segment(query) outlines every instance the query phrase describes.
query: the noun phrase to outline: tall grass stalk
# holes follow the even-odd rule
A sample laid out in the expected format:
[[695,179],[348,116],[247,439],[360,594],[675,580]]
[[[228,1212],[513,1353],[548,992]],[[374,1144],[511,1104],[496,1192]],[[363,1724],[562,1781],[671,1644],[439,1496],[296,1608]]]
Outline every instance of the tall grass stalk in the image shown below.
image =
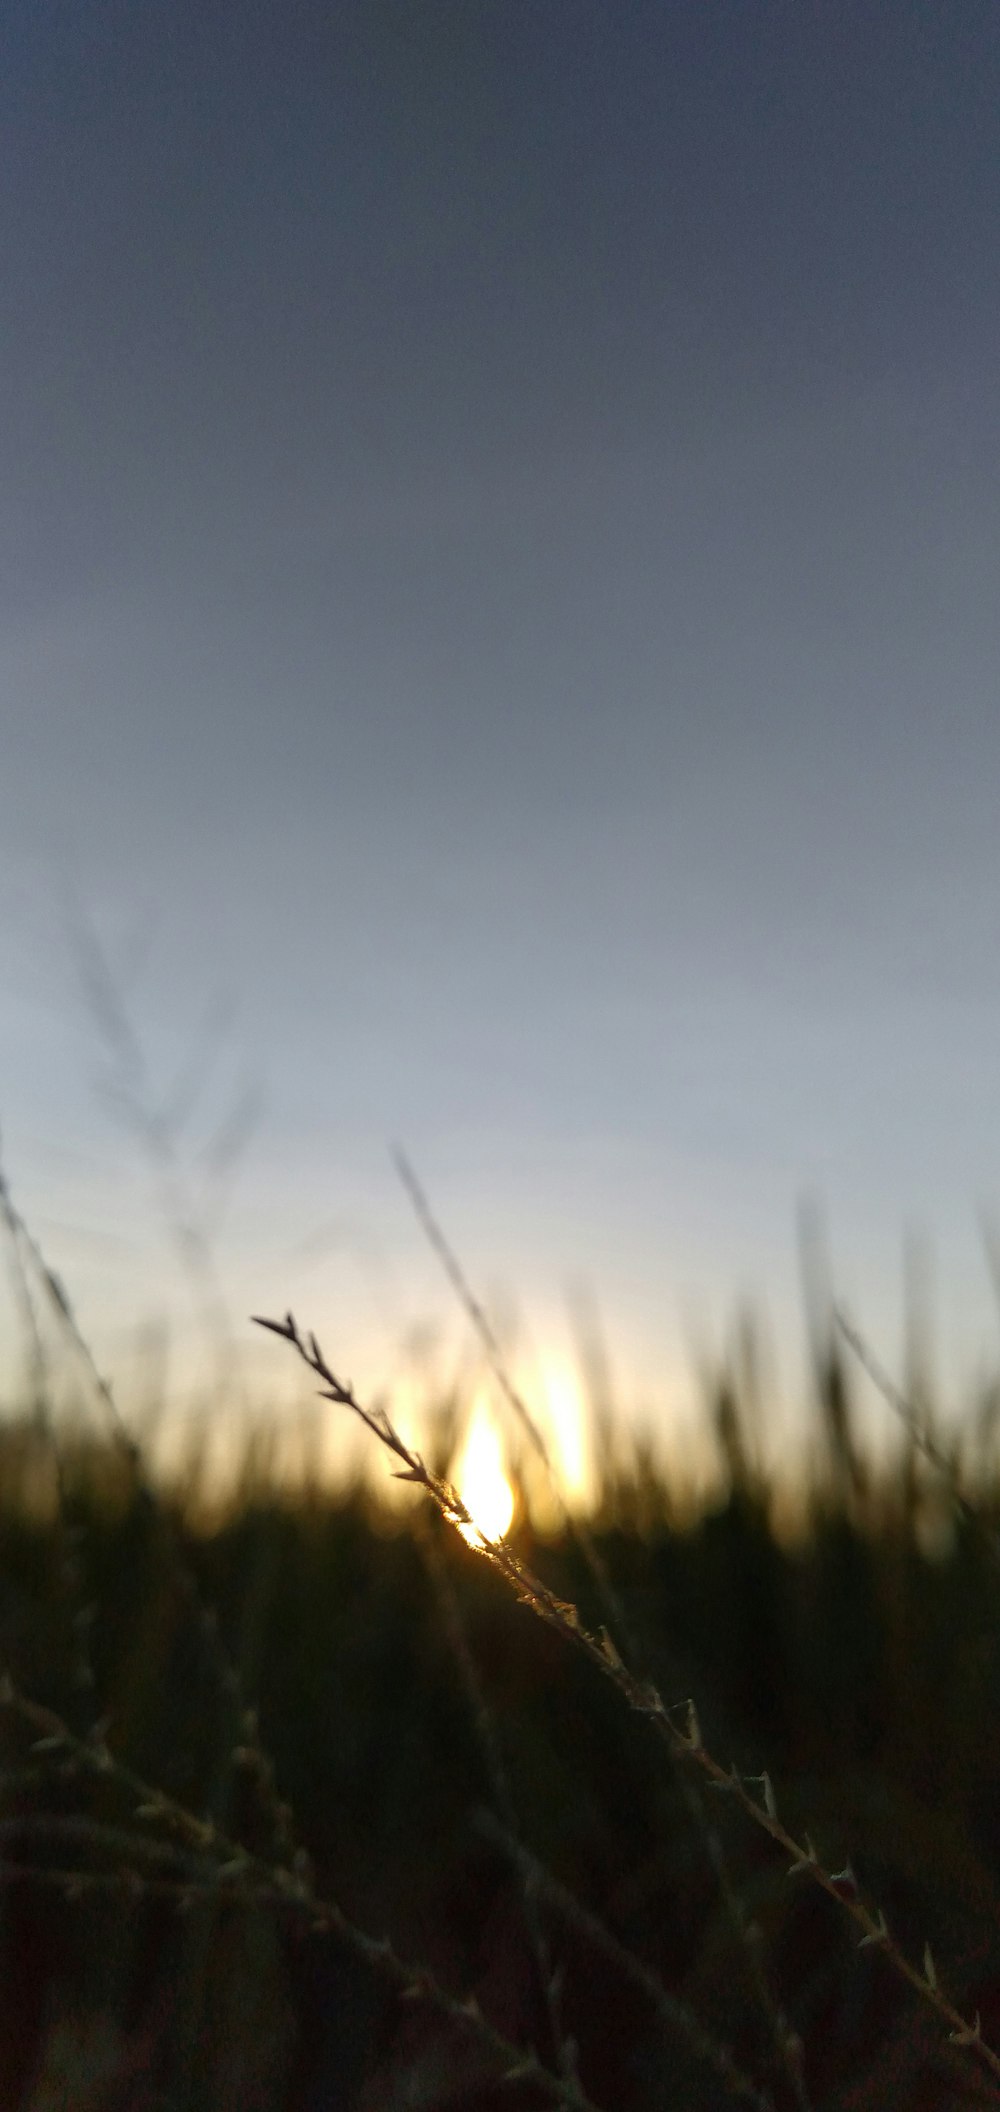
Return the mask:
[[[387,1938],[375,1939],[350,1920],[336,1903],[315,1893],[307,1872],[269,1863],[211,1821],[203,1820],[178,1801],[122,1763],[102,1739],[80,1740],[57,1713],[18,1691],[8,1675],[0,1675],[0,1709],[18,1717],[32,1733],[31,1755],[48,1760],[57,1756],[83,1771],[114,1782],[129,1797],[134,1821],[159,1826],[176,1835],[182,1849],[197,1854],[196,1875],[148,1877],[141,1868],[149,1849],[139,1840],[113,1838],[119,1866],[114,1872],[81,1871],[78,1865],[40,1871],[33,1865],[0,1862],[1,1874],[44,1879],[71,1901],[91,1890],[110,1890],[134,1898],[158,1894],[190,1907],[201,1898],[245,1910],[264,1903],[302,1921],[314,1936],[334,1935],[392,1986],[403,1999],[425,2003],[473,2037],[497,2062],[503,2075],[539,2085],[549,2101],[567,2106],[570,2112],[599,2112],[575,2080],[553,2075],[533,2052],[517,2048],[487,2020],[474,1997],[462,2001],[448,1993],[429,1970],[401,1959]],[[170,1842],[154,1844],[153,1855],[172,1852]]]
[[322,1397],[356,1415],[398,1461],[394,1477],[422,1489],[450,1524],[475,1534],[480,1554],[518,1599],[566,1643],[584,1654],[635,1714],[646,1720],[671,1753],[699,1770],[715,1789],[725,1792],[783,1853],[790,1877],[800,1877],[827,1894],[856,1926],[858,1949],[877,1949],[926,2006],[935,2012],[955,2045],[969,2049],[1000,2086],[1000,2056],[982,2036],[979,2018],[967,2019],[942,1989],[929,1944],[919,1966],[906,1956],[889,1929],[883,1909],[863,1898],[851,1864],[836,1872],[821,1859],[808,1835],[800,1842],[782,1822],[769,1773],[745,1778],[734,1765],[726,1766],[705,1746],[693,1698],[668,1706],[653,1684],[631,1674],[607,1631],[594,1635],[586,1628],[574,1604],[559,1598],[522,1562],[511,1545],[482,1535],[458,1491],[445,1479],[432,1473],[395,1429],[384,1407],[366,1408],[330,1368],[314,1333],[303,1334],[291,1312],[282,1321],[257,1316],[257,1324],[288,1342],[322,1384]]
[[[635,1632],[589,1528],[567,1505],[551,1453],[537,1420],[511,1376],[498,1339],[407,1155],[397,1147],[393,1159],[418,1221],[484,1351],[502,1395],[540,1463],[566,1534],[578,1549],[594,1585],[604,1615],[605,1633],[623,1663],[636,1678],[644,1675],[643,1657]],[[736,1940],[753,1997],[760,2008],[778,2062],[787,2078],[798,2112],[811,2112],[802,2067],[802,2045],[770,1985],[756,1931],[746,1914],[731,1875],[719,1832],[708,1816],[695,1782],[670,1748],[667,1760],[689,1819],[702,1846],[732,1932]]]

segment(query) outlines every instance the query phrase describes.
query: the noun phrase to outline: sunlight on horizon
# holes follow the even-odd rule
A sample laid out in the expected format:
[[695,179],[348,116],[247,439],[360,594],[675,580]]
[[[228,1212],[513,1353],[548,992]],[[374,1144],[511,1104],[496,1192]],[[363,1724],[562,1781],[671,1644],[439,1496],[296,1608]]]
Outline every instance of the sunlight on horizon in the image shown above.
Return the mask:
[[548,1422],[551,1434],[550,1453],[560,1495],[570,1511],[586,1508],[593,1496],[592,1463],[588,1456],[588,1421],[579,1378],[572,1366],[567,1363],[553,1361],[543,1367],[543,1380]]
[[504,1470],[504,1452],[498,1429],[484,1400],[478,1399],[474,1406],[454,1479],[461,1496],[474,1521],[474,1526],[459,1528],[470,1545],[476,1545],[478,1533],[490,1541],[500,1540],[509,1529],[514,1511],[514,1492]]

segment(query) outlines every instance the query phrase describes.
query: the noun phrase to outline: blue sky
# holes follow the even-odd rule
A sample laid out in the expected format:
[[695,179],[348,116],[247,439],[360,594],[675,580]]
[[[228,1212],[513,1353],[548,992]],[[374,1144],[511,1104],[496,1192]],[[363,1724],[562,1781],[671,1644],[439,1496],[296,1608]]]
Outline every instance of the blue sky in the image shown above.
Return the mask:
[[0,1115],[9,1174],[108,1355],[164,1300],[181,1325],[147,1173],[100,1086],[109,1066],[80,986],[76,925],[98,932],[144,1048],[154,1103],[203,1041],[217,1064],[179,1144],[197,1190],[204,1138],[244,1100],[255,1109],[219,1249],[233,1307],[306,1299],[353,1368],[376,1377],[419,1312],[449,1312],[389,1167],[387,1143],[405,1141],[478,1282],[516,1290],[537,1331],[558,1327],[565,1282],[587,1278],[637,1390],[674,1387],[690,1313],[717,1332],[744,1296],[769,1305],[779,1337],[796,1332],[795,1206],[805,1192],[826,1199],[843,1286],[890,1346],[899,1340],[901,1240],[916,1223],[933,1242],[944,1338],[974,1362],[994,1326],[975,1213],[1000,1199],[1000,955],[997,384],[1000,22],[994,7],[572,4],[123,6],[9,9],[1,90]]

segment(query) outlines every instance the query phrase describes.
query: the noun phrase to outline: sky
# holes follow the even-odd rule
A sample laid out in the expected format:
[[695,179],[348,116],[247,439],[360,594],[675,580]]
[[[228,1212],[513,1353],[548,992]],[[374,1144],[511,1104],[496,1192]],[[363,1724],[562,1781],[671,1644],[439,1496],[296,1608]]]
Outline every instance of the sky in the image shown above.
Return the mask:
[[404,1144],[474,1282],[530,1343],[567,1342],[566,1286],[587,1286],[632,1395],[671,1414],[693,1339],[721,1344],[741,1303],[766,1312],[778,1344],[801,1334],[795,1216],[805,1197],[826,1213],[836,1282],[891,1359],[899,1351],[903,1242],[922,1237],[942,1344],[974,1366],[997,1335],[979,1216],[1000,1206],[999,492],[1000,12],[990,4],[644,4],[644,0],[345,0],[345,5],[9,0],[0,70],[0,1119],[7,1176],[107,1361],[122,1370],[148,1322],[193,1325],[170,1225],[210,1207],[218,1275],[233,1315],[296,1304],[346,1366],[381,1384],[414,1326],[450,1324],[453,1311],[388,1157]]

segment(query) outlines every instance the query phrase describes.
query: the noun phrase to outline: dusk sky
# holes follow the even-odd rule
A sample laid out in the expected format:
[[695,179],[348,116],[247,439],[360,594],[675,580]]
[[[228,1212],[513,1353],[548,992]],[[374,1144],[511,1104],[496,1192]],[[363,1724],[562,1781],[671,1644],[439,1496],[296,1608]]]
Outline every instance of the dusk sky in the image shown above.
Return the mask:
[[516,1300],[534,1340],[562,1327],[566,1284],[593,1286],[614,1360],[645,1400],[670,1397],[692,1327],[717,1341],[743,1298],[799,1340],[795,1212],[803,1195],[825,1204],[840,1285],[890,1358],[899,1355],[903,1236],[922,1227],[933,1252],[942,1342],[973,1363],[999,1339],[977,1214],[1000,1205],[1000,9],[990,0],[955,5],[604,0],[357,0],[343,5],[9,0],[2,34],[0,232],[0,1126],[12,1186],[110,1366],[150,1314],[181,1315],[150,1172],[107,1095],[110,1056],[81,980],[81,927],[97,937],[142,1046],[156,1104],[202,1047],[215,1061],[177,1142],[196,1197],[212,1132],[233,1117],[234,1180],[217,1253],[233,1314],[295,1306],[354,1377],[378,1381],[417,1318],[455,1319],[391,1166],[388,1145],[405,1144],[480,1291]]

